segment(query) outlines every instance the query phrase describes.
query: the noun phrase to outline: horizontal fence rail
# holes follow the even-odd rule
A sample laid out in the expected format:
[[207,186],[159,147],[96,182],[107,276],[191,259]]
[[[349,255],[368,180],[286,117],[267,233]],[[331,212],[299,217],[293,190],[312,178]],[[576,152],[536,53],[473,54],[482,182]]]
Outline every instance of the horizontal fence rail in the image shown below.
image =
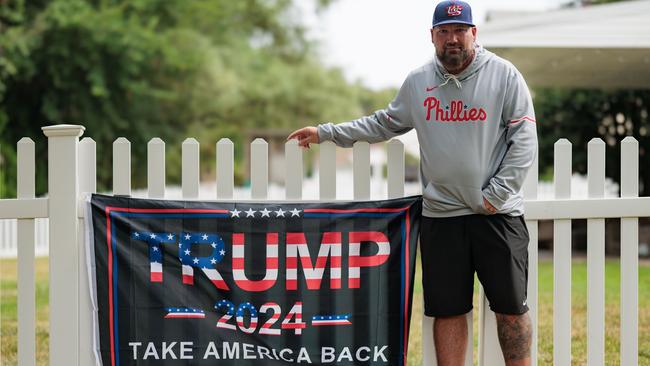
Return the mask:
[[[88,279],[86,275],[81,205],[73,198],[96,190],[96,145],[91,138],[78,139],[84,128],[77,126],[55,126],[45,129],[50,145],[50,198],[34,198],[34,142],[28,138],[18,142],[18,198],[0,200],[0,256],[18,256],[18,306],[19,310],[18,361],[20,366],[35,365],[35,342],[34,255],[49,255],[51,263],[50,332],[50,364],[83,365],[94,364],[92,345],[93,306],[88,295]],[[553,199],[539,199],[538,166],[536,160],[524,184],[526,222],[530,233],[528,303],[534,330],[532,352],[533,365],[537,365],[538,285],[537,247],[539,220],[554,220],[554,247],[553,358],[556,365],[571,365],[571,219],[587,219],[588,248],[587,355],[589,364],[605,364],[604,218],[621,218],[621,292],[620,361],[623,366],[638,364],[638,217],[650,217],[650,197],[638,197],[638,141],[628,136],[621,143],[621,177],[620,198],[605,197],[605,143],[599,139],[591,140],[588,150],[588,197],[576,199],[573,193],[571,143],[563,138],[555,144]],[[216,155],[210,158],[216,169],[216,179],[206,192],[200,181],[200,143],[191,137],[182,143],[182,184],[179,192],[180,198],[218,200],[243,199],[263,200],[272,199],[303,200],[307,199],[328,200],[342,199],[348,189],[353,200],[394,198],[418,192],[405,189],[404,145],[398,140],[389,141],[385,146],[387,178],[382,180],[383,164],[376,166],[371,157],[378,152],[366,142],[356,142],[353,147],[351,181],[341,185],[347,173],[337,167],[337,149],[332,142],[318,145],[319,155],[313,179],[304,176],[304,150],[293,140],[286,143],[284,153],[284,190],[279,198],[276,187],[269,182],[269,143],[257,138],[250,145],[250,190],[244,193],[234,185],[234,143],[226,137],[216,142]],[[122,137],[113,142],[113,195],[139,194],[151,198],[171,198],[165,179],[165,142],[156,137],[147,144],[147,189],[141,193],[131,190],[131,141]],[[475,356],[481,365],[502,365],[504,361],[498,343],[495,314],[490,311],[488,302],[481,289],[479,312],[478,354],[473,354],[472,314],[468,314],[469,344],[466,364],[471,365]],[[436,365],[431,329],[434,319],[423,317],[423,365]],[[57,229],[48,230],[48,222],[57,223]],[[316,188],[306,188],[312,179]],[[374,182],[383,182],[379,189]]]

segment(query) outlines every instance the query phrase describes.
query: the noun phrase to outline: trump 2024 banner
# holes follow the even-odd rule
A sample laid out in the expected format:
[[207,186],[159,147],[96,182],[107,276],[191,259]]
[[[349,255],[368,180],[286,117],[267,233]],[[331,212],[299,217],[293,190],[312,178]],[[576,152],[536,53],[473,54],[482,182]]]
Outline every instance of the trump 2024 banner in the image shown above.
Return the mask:
[[421,209],[421,197],[369,202],[330,203],[253,202],[209,202],[150,200],[94,195],[90,198],[86,217],[88,260],[96,322],[95,351],[99,364],[106,366],[153,365],[405,365],[408,339],[414,267]]

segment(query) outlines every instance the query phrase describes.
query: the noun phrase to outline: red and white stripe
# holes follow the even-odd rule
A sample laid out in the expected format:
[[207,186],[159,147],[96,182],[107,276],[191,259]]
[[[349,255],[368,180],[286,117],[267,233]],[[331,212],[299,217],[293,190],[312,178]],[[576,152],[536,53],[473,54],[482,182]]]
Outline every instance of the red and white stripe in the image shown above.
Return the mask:
[[219,289],[224,290],[229,290],[229,288],[219,272],[215,269],[207,268],[202,268],[203,273],[207,276],[210,281]]
[[333,289],[341,289],[341,256],[342,252],[341,245],[341,232],[324,232],[315,265],[312,264],[311,256],[304,233],[287,233],[286,290],[297,290],[298,255],[299,256],[308,289],[313,290],[320,289],[321,284],[327,262],[328,255],[331,259],[330,264],[330,287]]
[[260,329],[259,334],[262,335],[272,335],[277,336],[281,335],[281,329],[271,327],[280,319],[281,313],[281,308],[278,304],[271,302],[267,302],[261,306],[259,313],[266,313],[270,310],[274,312],[269,319],[264,323]]
[[[229,290],[229,288],[219,272],[216,269],[202,268],[201,269],[208,278],[218,289],[225,290]],[[194,285],[194,267],[188,265],[182,264],[182,280],[183,284],[190,285]]]
[[266,270],[265,277],[261,280],[253,281],[248,279],[245,273],[244,246],[244,233],[233,233],[233,276],[236,284],[245,291],[256,292],[266,291],[276,283],[278,275],[278,233],[267,233],[266,244]]
[[250,334],[254,333],[257,328],[258,318],[256,317],[251,317],[251,320],[248,327],[246,327],[244,321],[244,317],[242,316],[237,316],[236,318],[237,324],[239,328],[243,333]]
[[193,268],[192,266],[183,264],[182,267],[182,279],[183,284],[189,285],[193,285],[194,283],[194,273]]
[[[390,246],[389,241],[385,234],[380,232],[349,232],[349,273],[348,284],[349,288],[360,288],[360,268],[378,266],[386,262],[390,255]],[[375,255],[369,256],[361,256],[361,242],[370,242],[375,243],[378,247],[378,251]]]
[[150,281],[153,282],[162,282],[163,280],[163,274],[162,263],[154,262],[150,262]]
[[523,121],[527,121],[531,122],[536,123],[536,120],[530,116],[524,116],[522,117],[517,119],[513,119],[509,121],[509,124],[515,124]]

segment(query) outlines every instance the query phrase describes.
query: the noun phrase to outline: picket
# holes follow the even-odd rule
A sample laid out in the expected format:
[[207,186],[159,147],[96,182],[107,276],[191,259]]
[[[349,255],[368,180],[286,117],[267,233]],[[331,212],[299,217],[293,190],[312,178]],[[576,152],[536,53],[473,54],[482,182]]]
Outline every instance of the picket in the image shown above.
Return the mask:
[[364,141],[359,141],[353,144],[353,171],[354,199],[359,201],[368,200],[370,199],[370,151],[369,143]]
[[336,146],[332,141],[328,141],[320,144],[319,171],[319,192],[321,200],[335,200],[337,196],[336,191]]
[[[638,218],[630,217],[621,219],[621,265],[620,342],[621,366],[630,366],[638,364],[638,245]],[[631,198],[638,197],[639,161],[639,148],[638,141],[632,137],[626,137],[621,144],[621,197]]]
[[268,195],[268,143],[259,137],[251,143],[251,160],[250,164],[251,168],[250,174],[251,178],[251,199],[266,199]]
[[286,171],[285,178],[286,176],[285,189],[285,198],[288,200],[302,200],[303,174],[303,156],[302,151],[298,144],[297,140],[292,139],[285,143],[285,167]]
[[193,138],[187,138],[182,145],[182,191],[183,199],[199,199],[200,173],[200,165],[199,144],[197,140]]
[[[526,216],[525,220],[529,234],[529,242],[528,249],[529,263],[527,297],[527,304],[529,308],[529,314],[531,321],[532,330],[531,353],[531,365],[536,366],[538,363],[538,352],[537,348],[538,340],[538,277],[538,220],[533,220]],[[523,186],[524,199],[530,201],[537,200],[538,196],[538,170],[539,172],[538,161],[539,153],[538,150],[532,165],[529,170]]]
[[[571,253],[571,220],[566,218],[561,220],[554,220],[553,249],[554,290],[553,317],[553,359],[555,365],[571,365]],[[565,139],[561,139],[554,145],[554,186],[556,199],[571,198],[571,172],[572,162],[571,143]]]
[[[605,343],[605,270],[605,219],[587,219],[587,259],[588,281],[587,316],[587,363],[594,365],[603,365],[605,361],[604,349]],[[594,138],[588,144],[588,194],[590,198],[603,198],[605,193],[605,143],[600,139]]]
[[129,196],[131,193],[131,144],[126,138],[120,137],[114,141],[113,146],[113,194]]
[[234,191],[234,144],[229,138],[221,138],[216,146],[216,159],[217,165],[216,169],[217,175],[216,193],[218,199],[232,199]]
[[[85,243],[85,232],[82,217],[78,222],[79,271],[78,275],[79,287],[79,342],[78,349],[80,365],[90,365],[94,364],[94,350],[93,346],[94,333],[93,328],[85,325],[92,324],[95,315],[91,299],[90,292],[91,283],[89,279],[87,268],[87,255]],[[96,192],[96,146],[95,141],[90,138],[83,138],[79,144],[79,192],[83,195]]]
[[[35,365],[35,316],[36,312],[35,299],[35,219],[25,218],[17,220],[17,231],[18,279],[17,317],[20,325],[18,329],[18,361],[21,365],[30,366]],[[35,151],[34,142],[29,138],[23,138],[18,142],[17,149],[17,198],[28,199],[35,197]]]
[[159,138],[153,138],[148,142],[147,149],[147,178],[148,198],[159,198],[161,199],[165,197],[166,172],[165,167],[165,143]]
[[405,157],[404,146],[402,142],[396,139],[390,140],[387,145],[387,187],[388,199],[404,197],[405,167]]

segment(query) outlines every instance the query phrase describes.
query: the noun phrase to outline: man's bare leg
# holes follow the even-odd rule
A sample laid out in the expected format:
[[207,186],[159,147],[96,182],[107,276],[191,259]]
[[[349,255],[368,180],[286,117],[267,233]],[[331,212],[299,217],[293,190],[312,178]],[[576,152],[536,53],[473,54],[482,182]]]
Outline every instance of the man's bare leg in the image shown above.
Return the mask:
[[468,333],[466,315],[448,317],[436,317],[434,320],[433,332],[438,366],[462,366],[465,362],[465,356],[467,344],[467,335]]
[[496,314],[498,335],[499,340],[504,357],[507,366],[528,366],[531,364],[530,353],[532,337],[532,327],[529,315],[526,313],[519,315],[514,315]]

